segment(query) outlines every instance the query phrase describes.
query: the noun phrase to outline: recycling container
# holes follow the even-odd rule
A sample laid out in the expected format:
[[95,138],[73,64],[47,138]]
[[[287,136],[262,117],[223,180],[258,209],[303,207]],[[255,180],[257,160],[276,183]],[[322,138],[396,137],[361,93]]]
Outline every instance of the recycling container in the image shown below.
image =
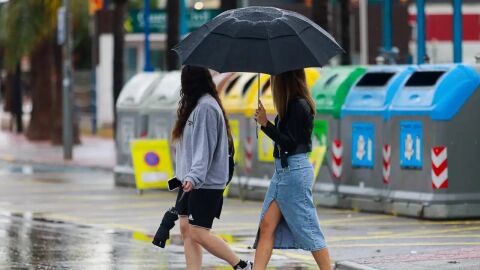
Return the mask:
[[217,88],[218,94],[219,92],[219,94],[221,98],[224,92],[225,92],[226,88],[235,76],[236,78],[238,74],[229,72],[230,73],[225,73],[215,74],[217,75],[213,76],[213,80]]
[[314,185],[314,198],[317,203],[324,206],[341,206],[342,203],[338,193],[339,183],[332,173],[337,167],[333,158],[333,143],[340,141],[340,112],[343,104],[350,89],[359,77],[365,73],[366,69],[362,67],[348,66],[341,66],[332,68],[323,68],[321,71],[321,78],[316,82],[312,88],[312,95],[314,99],[316,107],[316,113],[312,138],[312,143],[313,147],[320,146],[326,146],[328,151],[325,155],[324,159]]
[[135,186],[134,172],[132,162],[130,146],[130,141],[137,138],[146,137],[148,128],[148,119],[146,109],[146,103],[149,98],[162,77],[162,73],[144,72],[135,75],[126,83],[121,92],[116,104],[117,115],[116,136],[116,165],[114,169],[114,177],[116,185],[131,186]]
[[386,123],[388,108],[392,99],[404,80],[408,78],[413,71],[413,67],[401,66],[372,66],[359,78],[348,94],[341,111],[341,140],[333,143],[332,148],[333,158],[337,167],[333,172],[336,181],[341,181],[338,190],[341,197],[345,199],[346,205],[357,209],[369,211],[384,211],[382,198],[385,187],[382,173],[383,169],[382,149],[389,139],[389,132]]
[[245,167],[244,159],[245,153],[241,142],[241,138],[243,135],[246,124],[243,116],[243,112],[245,108],[245,96],[256,75],[252,73],[237,73],[227,84],[224,91],[222,101],[225,110],[228,117],[231,130],[234,142],[235,149],[236,175],[240,176],[244,174],[244,165]]
[[223,105],[228,116],[231,130],[234,141],[235,151],[235,173],[231,185],[230,183],[229,195],[243,198],[244,187],[246,187],[246,183],[245,178],[251,165],[251,164],[247,162],[247,156],[251,155],[251,151],[245,145],[245,139],[247,136],[248,120],[244,116],[244,111],[246,107],[247,96],[256,77],[256,73],[235,73],[225,85],[225,88],[221,96]]
[[[171,131],[176,120],[176,114],[180,97],[181,83],[181,71],[172,71],[165,74],[161,81],[157,84],[153,93],[146,103],[146,108],[148,115],[148,138],[155,139],[168,139],[169,143],[171,140]],[[170,142],[171,147],[173,146]]]
[[389,207],[388,212],[430,219],[442,219],[480,217],[480,180],[478,174],[480,147],[480,76],[472,66],[460,64],[458,65],[421,65],[402,86],[389,108],[392,143],[391,148],[391,172],[390,191],[387,197]]
[[273,103],[269,89],[270,85],[270,76],[262,73],[258,79],[258,75],[252,83],[248,92],[244,117],[247,119],[247,137],[245,139],[247,147],[251,151],[252,155],[247,156],[247,161],[249,162],[249,166],[247,166],[247,173],[251,184],[256,181],[257,181],[256,185],[261,184],[268,187],[268,181],[272,174],[273,166],[273,143],[261,130],[254,119],[254,115],[258,106],[257,97],[259,89],[259,79],[260,81],[260,96],[270,120],[273,120],[273,116],[275,111],[273,107]]

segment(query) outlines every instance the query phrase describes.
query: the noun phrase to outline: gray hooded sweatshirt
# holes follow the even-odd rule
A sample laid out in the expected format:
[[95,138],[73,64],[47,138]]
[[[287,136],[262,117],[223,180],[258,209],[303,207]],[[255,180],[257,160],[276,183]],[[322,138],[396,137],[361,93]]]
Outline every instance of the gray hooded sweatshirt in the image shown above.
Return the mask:
[[228,162],[228,143],[226,126],[224,117],[220,107],[216,100],[211,95],[207,94],[200,98],[197,105],[190,115],[185,126],[181,139],[177,142],[176,151],[176,177],[183,182],[188,181],[193,184],[194,189],[224,189],[228,178],[229,167]]

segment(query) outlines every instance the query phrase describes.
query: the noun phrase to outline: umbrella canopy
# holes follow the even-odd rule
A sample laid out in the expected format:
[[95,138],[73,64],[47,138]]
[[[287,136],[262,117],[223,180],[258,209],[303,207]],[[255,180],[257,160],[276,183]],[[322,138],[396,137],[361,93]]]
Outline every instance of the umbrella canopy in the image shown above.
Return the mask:
[[179,56],[182,64],[206,67],[221,72],[251,72],[275,75],[288,71],[310,67],[320,67],[328,63],[331,58],[343,51],[334,38],[319,26],[307,18],[297,13],[272,7],[258,7],[254,6],[226,11],[216,17],[188,36],[173,49]]

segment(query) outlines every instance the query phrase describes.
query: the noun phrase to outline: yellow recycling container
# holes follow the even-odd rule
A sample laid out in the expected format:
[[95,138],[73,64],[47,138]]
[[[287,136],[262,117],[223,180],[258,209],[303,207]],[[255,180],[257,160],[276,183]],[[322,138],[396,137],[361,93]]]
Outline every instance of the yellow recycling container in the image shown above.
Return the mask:
[[236,73],[232,73],[228,72],[230,73],[224,73],[216,74],[213,76],[213,80],[217,88],[217,90],[221,98],[224,94],[224,92],[227,86],[228,86],[232,79],[236,77],[237,75]]
[[[241,137],[241,143],[245,145],[246,159],[245,158],[247,176],[249,179],[248,184],[256,187],[254,188],[260,192],[250,192],[253,198],[261,197],[268,186],[272,175],[274,158],[273,159],[274,143],[258,128],[258,139],[257,136],[257,125],[253,118],[256,110],[258,106],[257,99],[259,84],[258,76],[256,76],[250,87],[246,99],[246,107],[244,116],[248,125],[242,130],[246,136]],[[266,110],[269,119],[272,123],[277,113],[274,106],[271,88],[270,76],[265,74],[260,74],[260,86],[261,100]],[[320,73],[318,69],[310,68],[305,69],[307,86],[310,90],[314,84],[320,77]]]
[[235,157],[236,167],[235,172],[237,176],[243,176],[245,173],[245,151],[240,139],[245,131],[246,121],[244,114],[246,98],[251,85],[255,78],[255,74],[251,73],[235,73],[224,86],[224,90],[221,96],[223,105],[228,116],[235,147]]

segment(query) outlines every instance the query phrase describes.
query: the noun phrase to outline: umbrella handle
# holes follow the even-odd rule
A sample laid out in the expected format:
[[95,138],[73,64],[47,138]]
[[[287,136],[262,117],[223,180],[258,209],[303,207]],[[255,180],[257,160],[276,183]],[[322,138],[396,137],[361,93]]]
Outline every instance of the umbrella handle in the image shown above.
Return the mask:
[[[259,107],[260,103],[260,73],[257,73],[258,88],[257,89],[257,108]],[[256,137],[258,141],[258,132],[259,134],[258,127],[258,123],[257,121],[256,128]]]

